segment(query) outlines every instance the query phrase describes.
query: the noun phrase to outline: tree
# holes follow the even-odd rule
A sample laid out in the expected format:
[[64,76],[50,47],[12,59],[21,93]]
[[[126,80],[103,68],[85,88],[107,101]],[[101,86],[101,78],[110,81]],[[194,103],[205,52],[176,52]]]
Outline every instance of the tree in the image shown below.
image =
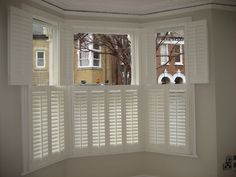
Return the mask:
[[[179,46],[179,42],[182,41],[184,41],[184,39],[183,35],[177,32],[166,32],[165,34],[159,33],[157,34],[156,39],[156,57],[160,58],[162,57],[166,57],[169,59],[162,65],[156,68],[158,69],[162,67],[164,67],[168,64],[173,60],[180,56],[184,54],[177,50],[178,49],[177,46]],[[173,44],[170,50],[169,51],[168,55],[159,54],[160,48],[166,41],[173,41]]]
[[[82,33],[78,33],[74,35],[75,47],[77,49],[80,51],[85,52],[97,52],[99,51],[93,49],[99,47],[107,49],[108,50],[101,50],[98,54],[103,54],[112,55],[115,60],[116,66],[118,70],[118,73],[121,79],[121,83],[116,83],[119,84],[127,85],[131,84],[131,43],[129,39],[128,35],[108,34],[98,34]],[[95,47],[88,47],[92,45]]]

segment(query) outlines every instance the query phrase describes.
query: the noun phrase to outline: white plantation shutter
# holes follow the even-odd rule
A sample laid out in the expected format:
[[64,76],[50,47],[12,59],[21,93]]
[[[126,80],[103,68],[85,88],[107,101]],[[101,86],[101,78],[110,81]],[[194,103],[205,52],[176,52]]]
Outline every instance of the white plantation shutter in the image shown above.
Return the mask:
[[27,85],[31,83],[32,69],[32,15],[22,10],[15,7],[11,7],[9,8],[8,17],[8,80],[9,84],[14,85]]
[[169,143],[171,147],[171,151],[178,152],[187,152],[188,154],[189,128],[189,123],[187,109],[187,101],[186,97],[187,97],[185,89],[170,89],[168,98],[169,100]]
[[166,131],[165,108],[166,110],[165,105],[165,93],[166,93],[164,88],[153,88],[147,90],[148,94],[148,103],[149,123],[149,141],[150,145],[154,146],[158,145],[160,149],[161,148],[165,148],[166,140]]
[[207,22],[206,20],[203,20],[199,21],[189,22],[185,30],[185,37],[186,59],[188,75],[190,83],[207,83],[209,82],[209,78],[208,57],[208,39]]
[[29,166],[30,169],[36,169],[42,166],[50,164],[58,160],[63,158],[65,147],[65,92],[64,88],[54,87],[32,87],[30,92],[31,96],[31,116],[32,116],[31,120],[30,131],[32,139],[31,141],[31,163]]
[[87,148],[88,146],[88,105],[87,103],[88,97],[87,91],[73,91],[72,98],[73,96],[73,116],[74,118],[73,123],[74,131],[73,129],[74,135],[74,147],[77,148]]
[[65,24],[62,24],[60,30],[60,52],[60,85],[73,85],[74,81],[73,80],[74,58],[74,43],[73,34],[70,27]]
[[65,116],[65,101],[64,99],[65,95],[64,90],[52,90],[51,93],[51,140],[52,144],[51,145],[52,153],[56,153],[64,151],[65,145],[65,133],[64,128],[65,130],[65,124],[64,120]]
[[189,146],[190,140],[190,134],[191,132],[189,128],[189,118],[188,95],[186,85],[164,85],[166,86],[161,85],[150,88],[147,88],[148,96],[148,138],[148,148],[152,151],[170,153],[178,153],[189,154],[190,152]]
[[125,108],[126,126],[126,143],[129,144],[134,144],[139,143],[139,133],[138,108],[138,92],[136,89],[132,90],[127,89],[126,91],[125,89]]
[[[119,152],[137,150],[139,143],[139,124],[138,101],[138,89],[132,87],[128,89],[125,87],[120,86],[108,87],[87,87],[85,86],[81,88],[73,87],[72,91],[73,123],[73,127],[74,151],[75,155],[82,156],[88,154],[99,154]],[[127,144],[129,148],[124,148]],[[135,149],[133,148],[135,144]]]
[[121,90],[112,90],[108,92],[108,96],[109,102],[108,100],[109,114],[109,128],[110,138],[109,136],[110,144],[111,146],[120,145],[122,144],[122,107]]
[[92,146],[95,147],[100,147],[105,146],[105,93],[103,90],[99,90],[97,91],[92,91],[91,94],[91,104],[92,128]]
[[40,160],[49,155],[49,127],[48,122],[49,124],[48,111],[48,96],[46,91],[34,91],[36,92],[32,92],[32,155],[33,160]]

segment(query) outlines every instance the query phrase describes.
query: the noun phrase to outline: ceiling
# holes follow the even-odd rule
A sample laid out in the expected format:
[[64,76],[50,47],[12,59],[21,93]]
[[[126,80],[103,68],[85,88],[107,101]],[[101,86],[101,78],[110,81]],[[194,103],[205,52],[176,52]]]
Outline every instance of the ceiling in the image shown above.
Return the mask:
[[55,7],[64,11],[87,12],[103,13],[120,14],[125,14],[142,15],[155,13],[172,10],[176,9],[180,9],[190,7],[211,4],[231,5],[236,6],[236,0],[37,0],[37,1],[45,4],[51,6]]

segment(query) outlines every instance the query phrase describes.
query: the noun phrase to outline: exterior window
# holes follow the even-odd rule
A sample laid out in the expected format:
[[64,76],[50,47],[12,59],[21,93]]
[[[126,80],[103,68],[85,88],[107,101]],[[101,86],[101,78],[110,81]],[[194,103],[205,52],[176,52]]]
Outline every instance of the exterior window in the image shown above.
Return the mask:
[[[184,53],[184,31],[182,30],[177,30],[175,31],[169,31],[157,33],[156,38],[156,75],[157,79],[156,79],[158,84],[181,84],[186,83],[185,72],[185,67],[184,62],[185,64],[184,58],[185,60]],[[175,79],[178,78],[177,80]]]
[[100,56],[99,51],[101,50],[97,50],[94,48],[90,49],[93,51],[79,51],[78,54],[79,52],[78,59],[79,59],[78,68],[91,67],[101,67],[100,62]]
[[45,51],[36,51],[36,67],[37,69],[41,69],[45,68]]
[[176,55],[175,58],[175,65],[183,65],[183,45],[177,45],[176,44],[175,49],[174,55]]
[[89,52],[81,52],[83,51],[79,52],[79,67],[89,67],[90,66],[89,63]]
[[167,63],[169,59],[168,58],[168,44],[164,44],[160,46],[160,53],[161,57],[160,55],[161,65],[170,64],[168,63]]
[[33,34],[32,38],[33,48],[32,54],[33,53],[32,59],[33,63],[32,76],[32,85],[36,86],[39,85],[53,85],[56,83],[57,79],[57,63],[57,54],[58,53],[54,52],[56,45],[56,30],[53,25],[47,23],[39,20],[34,19],[36,20],[33,21],[32,30]]
[[106,34],[84,33],[75,33],[74,36],[74,61],[75,65],[74,70],[74,85],[85,85],[83,84],[91,85],[105,85],[131,85],[131,78],[132,74],[131,65],[131,42],[129,34]]
[[94,52],[93,55],[93,66],[99,67],[100,65],[100,54],[98,52]]

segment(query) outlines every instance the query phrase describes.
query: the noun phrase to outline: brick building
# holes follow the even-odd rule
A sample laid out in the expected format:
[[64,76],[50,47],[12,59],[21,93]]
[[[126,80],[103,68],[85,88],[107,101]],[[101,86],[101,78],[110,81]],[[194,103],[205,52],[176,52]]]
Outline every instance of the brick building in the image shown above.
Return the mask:
[[185,83],[186,82],[185,73],[185,63],[184,46],[184,42],[183,31],[179,30],[181,31],[168,32],[164,33],[158,33],[157,36],[157,53],[156,51],[157,57],[156,67],[157,79],[157,83],[162,84],[174,83],[177,84]]

